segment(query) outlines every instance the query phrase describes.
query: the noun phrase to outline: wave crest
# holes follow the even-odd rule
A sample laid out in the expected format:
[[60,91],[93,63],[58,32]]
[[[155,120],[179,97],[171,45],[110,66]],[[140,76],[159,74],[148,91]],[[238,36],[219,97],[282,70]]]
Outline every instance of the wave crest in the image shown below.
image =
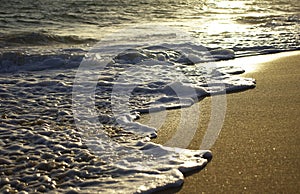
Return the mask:
[[96,42],[98,40],[91,38],[82,38],[74,35],[64,36],[52,34],[41,32],[21,32],[23,33],[19,33],[13,34],[11,33],[0,36],[0,47],[11,46],[23,46],[27,45],[34,46],[48,45],[59,44],[84,44]]

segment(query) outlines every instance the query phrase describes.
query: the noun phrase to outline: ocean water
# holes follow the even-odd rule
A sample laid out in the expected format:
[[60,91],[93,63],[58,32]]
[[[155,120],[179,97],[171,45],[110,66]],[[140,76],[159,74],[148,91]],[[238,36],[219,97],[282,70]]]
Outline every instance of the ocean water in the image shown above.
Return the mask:
[[11,72],[15,70],[14,65],[21,65],[43,60],[48,57],[55,57],[67,61],[71,58],[78,64],[83,55],[104,37],[117,30],[125,30],[129,25],[150,24],[158,24],[162,26],[176,27],[196,38],[201,45],[210,48],[221,48],[232,49],[237,57],[251,55],[264,54],[299,49],[299,4],[297,0],[285,1],[277,0],[253,1],[211,1],[207,0],[199,1],[190,0],[186,1],[164,0],[160,1],[152,0],[135,1],[127,0],[109,2],[98,0],[75,1],[71,0],[62,1],[34,1],[28,0],[22,1],[15,0],[8,2],[1,2],[0,15],[0,27],[1,71]]
[[[184,181],[184,173],[202,169],[211,160],[212,156],[209,150],[221,128],[226,104],[225,94],[255,88],[255,79],[240,77],[244,69],[233,66],[220,66],[217,61],[252,55],[265,54],[299,49],[299,20],[300,6],[297,1],[200,1],[152,0],[134,1],[128,0],[122,1],[82,0],[48,1],[13,1],[1,2],[0,15],[0,115],[0,167],[0,192],[30,192],[116,193],[149,193],[172,187],[179,187]],[[216,97],[215,107],[221,115],[216,125],[219,129],[207,134],[198,150],[187,150],[189,135],[193,135],[193,128],[186,129],[184,138],[180,135],[164,145],[152,144],[150,139],[156,137],[159,126],[151,127],[136,122],[141,114],[186,107],[194,107],[195,103],[208,96]],[[193,114],[198,113],[199,109],[195,108]]]

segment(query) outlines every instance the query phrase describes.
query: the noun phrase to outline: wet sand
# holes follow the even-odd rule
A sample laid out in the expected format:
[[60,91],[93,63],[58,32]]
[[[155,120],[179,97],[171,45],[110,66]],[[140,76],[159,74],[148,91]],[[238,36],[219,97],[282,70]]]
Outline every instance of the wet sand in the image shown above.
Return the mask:
[[[227,95],[227,107],[224,125],[218,138],[212,148],[213,158],[204,170],[195,173],[186,177],[182,188],[178,193],[245,193],[295,193],[300,191],[300,83],[300,51],[284,53],[240,59],[235,60],[234,63],[240,65],[247,65],[245,76],[255,78],[257,82],[256,88],[242,92]],[[191,149],[199,149],[203,135],[203,131],[207,128],[210,114],[210,99],[206,98],[198,104],[202,107],[198,129],[189,147]],[[172,135],[180,119],[181,110],[173,110],[168,112],[168,116],[166,122],[159,131],[158,138],[153,141],[164,144]]]

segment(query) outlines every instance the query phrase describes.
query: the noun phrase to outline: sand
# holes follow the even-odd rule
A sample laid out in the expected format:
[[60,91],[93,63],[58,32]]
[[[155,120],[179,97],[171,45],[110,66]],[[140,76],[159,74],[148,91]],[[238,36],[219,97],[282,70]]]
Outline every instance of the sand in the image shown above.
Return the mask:
[[[225,119],[221,133],[215,143],[211,148],[213,155],[213,159],[204,170],[195,173],[186,177],[182,188],[178,193],[245,193],[295,193],[300,191],[300,83],[300,51],[283,53],[239,59],[226,63],[231,63],[246,67],[246,72],[243,76],[255,78],[257,82],[256,88],[242,92],[227,95],[227,107]],[[201,115],[197,133],[195,135],[193,140],[188,148],[193,149],[199,149],[203,135],[209,121],[210,111],[210,97],[198,103],[201,108]],[[154,141],[155,142],[164,144],[174,133],[180,119],[181,110],[173,110],[168,112],[167,120],[159,131],[158,136]]]

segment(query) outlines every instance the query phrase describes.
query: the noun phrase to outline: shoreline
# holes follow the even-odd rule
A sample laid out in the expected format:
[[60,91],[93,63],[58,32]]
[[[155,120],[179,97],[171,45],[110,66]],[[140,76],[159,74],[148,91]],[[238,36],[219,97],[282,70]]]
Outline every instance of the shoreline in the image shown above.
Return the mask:
[[[213,157],[212,161],[201,171],[185,177],[184,183],[181,189],[173,190],[169,192],[177,192],[181,194],[188,193],[239,193],[244,192],[249,193],[284,192],[288,193],[295,192],[300,189],[300,154],[300,132],[298,129],[300,125],[299,116],[300,118],[300,85],[299,87],[300,75],[299,65],[300,59],[300,51],[295,51],[267,55],[239,58],[234,60],[221,62],[222,64],[242,66],[246,71],[242,76],[256,79],[257,83],[256,88],[237,93],[227,94],[227,108],[222,130],[217,140],[210,150],[212,151]],[[204,132],[209,122],[210,116],[210,110],[211,98],[206,98],[198,103],[201,108],[200,121],[198,125],[198,129],[188,148],[191,149],[199,149]],[[167,111],[167,117],[165,122],[160,130],[158,130],[158,138],[151,140],[156,143],[164,144],[173,134],[178,125],[182,111],[180,109]],[[143,116],[144,121],[147,116]]]

